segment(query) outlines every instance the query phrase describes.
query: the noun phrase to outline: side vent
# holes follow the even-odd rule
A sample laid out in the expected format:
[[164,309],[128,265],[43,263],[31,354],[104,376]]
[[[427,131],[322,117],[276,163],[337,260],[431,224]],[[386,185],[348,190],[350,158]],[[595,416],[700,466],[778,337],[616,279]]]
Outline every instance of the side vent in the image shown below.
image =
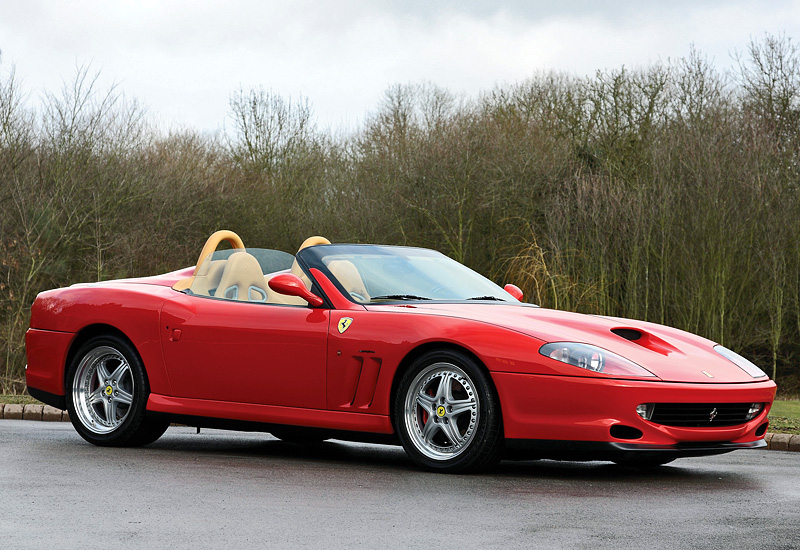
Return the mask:
[[636,341],[642,338],[642,333],[636,329],[626,328],[615,328],[610,330],[611,332],[627,340],[632,341]]
[[363,365],[359,379],[357,389],[351,406],[355,408],[361,408],[365,409],[371,406],[375,391],[382,363],[382,359],[377,357],[369,357],[363,360]]

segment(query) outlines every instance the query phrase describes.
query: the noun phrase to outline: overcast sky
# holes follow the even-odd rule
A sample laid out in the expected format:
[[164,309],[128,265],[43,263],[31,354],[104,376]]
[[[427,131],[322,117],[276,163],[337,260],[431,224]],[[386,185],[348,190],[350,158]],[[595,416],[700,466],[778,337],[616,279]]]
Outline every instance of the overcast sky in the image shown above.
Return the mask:
[[721,69],[732,66],[731,53],[744,50],[751,38],[783,33],[800,43],[800,0],[742,1],[731,0],[529,1],[320,0],[316,1],[98,0],[0,0],[0,76],[5,78],[13,65],[34,105],[44,90],[55,92],[75,74],[76,67],[88,65],[101,73],[101,85],[106,89],[111,83],[146,106],[151,116],[165,125],[212,131],[222,127],[228,115],[230,94],[240,88],[264,87],[287,97],[307,96],[321,125],[351,129],[377,106],[385,90],[394,83],[431,82],[469,96],[503,83],[523,80],[538,71],[555,70],[584,75],[606,68],[639,67],[688,55],[691,43]]

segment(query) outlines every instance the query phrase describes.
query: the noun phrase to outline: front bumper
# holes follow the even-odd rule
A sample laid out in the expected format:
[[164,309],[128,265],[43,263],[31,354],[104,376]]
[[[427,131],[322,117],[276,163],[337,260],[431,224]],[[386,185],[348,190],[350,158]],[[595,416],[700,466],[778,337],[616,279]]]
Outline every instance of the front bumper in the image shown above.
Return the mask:
[[[577,449],[580,444],[613,443],[612,447],[603,446],[594,450],[621,452],[679,452],[686,456],[714,453],[762,445],[768,414],[775,392],[776,385],[771,380],[741,384],[701,384],[607,379],[492,372],[492,376],[500,398],[505,435],[510,440],[560,442]],[[742,403],[761,402],[767,404],[757,416],[745,424],[721,427],[676,427],[657,424],[645,420],[636,413],[636,406],[645,403]],[[612,430],[614,434],[627,433],[629,427],[641,433],[640,437],[613,437]]]

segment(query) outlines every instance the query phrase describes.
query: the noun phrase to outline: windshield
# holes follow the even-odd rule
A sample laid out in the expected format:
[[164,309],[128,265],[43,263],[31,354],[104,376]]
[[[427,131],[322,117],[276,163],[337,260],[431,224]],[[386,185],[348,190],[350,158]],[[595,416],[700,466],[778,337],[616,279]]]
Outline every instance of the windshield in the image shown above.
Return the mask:
[[516,299],[494,283],[463,265],[436,251],[417,248],[369,245],[318,245],[301,250],[296,257],[310,268],[320,269],[350,299],[359,303],[382,303],[392,301],[415,301],[442,300],[446,301],[483,300],[519,303]]

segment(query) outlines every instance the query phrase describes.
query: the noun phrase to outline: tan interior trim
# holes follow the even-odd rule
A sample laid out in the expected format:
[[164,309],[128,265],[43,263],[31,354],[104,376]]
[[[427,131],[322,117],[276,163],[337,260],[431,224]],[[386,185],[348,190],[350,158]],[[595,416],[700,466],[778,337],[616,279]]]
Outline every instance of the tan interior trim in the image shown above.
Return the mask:
[[192,284],[196,274],[204,259],[215,251],[221,242],[225,241],[229,242],[234,249],[245,249],[243,242],[237,234],[229,230],[219,230],[212,234],[206,242],[201,252],[195,267],[195,270],[192,276],[180,280],[172,287],[174,290],[181,291],[188,289]]
[[306,247],[324,244],[332,244],[327,238],[320,236],[313,236],[306,239],[301,245],[298,250],[298,252]]
[[362,278],[356,266],[350,260],[335,260],[330,262],[327,266],[332,275],[335,277],[344,288],[346,292],[358,302],[364,303],[369,302],[370,297]]

